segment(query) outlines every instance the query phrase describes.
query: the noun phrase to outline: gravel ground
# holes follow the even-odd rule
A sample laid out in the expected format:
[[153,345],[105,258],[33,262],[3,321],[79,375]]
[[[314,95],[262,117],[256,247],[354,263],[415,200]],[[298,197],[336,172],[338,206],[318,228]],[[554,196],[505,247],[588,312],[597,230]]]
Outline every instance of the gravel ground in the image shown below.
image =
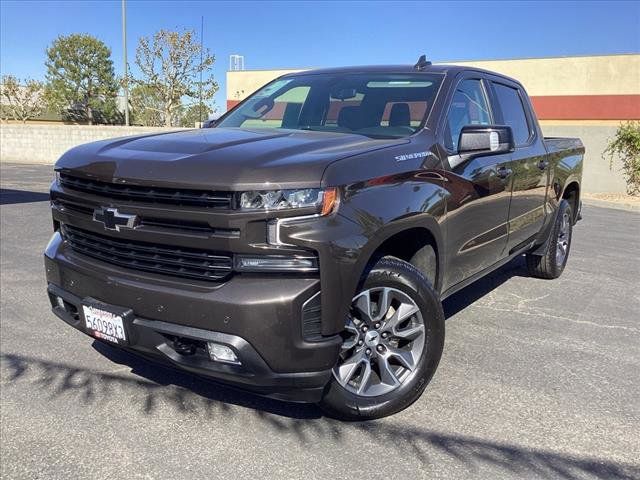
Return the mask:
[[585,205],[582,222],[577,225],[569,264],[561,280],[545,281],[527,277],[521,258],[445,301],[447,336],[443,359],[430,387],[415,405],[392,417],[369,423],[341,423],[324,417],[316,406],[287,404],[259,398],[153,364],[96,342],[62,323],[49,312],[41,255],[52,231],[46,193],[52,167],[3,165],[1,202],[0,447],[0,477],[16,479],[121,478],[385,478],[474,479],[531,478],[576,479],[640,479],[640,249],[640,214]]

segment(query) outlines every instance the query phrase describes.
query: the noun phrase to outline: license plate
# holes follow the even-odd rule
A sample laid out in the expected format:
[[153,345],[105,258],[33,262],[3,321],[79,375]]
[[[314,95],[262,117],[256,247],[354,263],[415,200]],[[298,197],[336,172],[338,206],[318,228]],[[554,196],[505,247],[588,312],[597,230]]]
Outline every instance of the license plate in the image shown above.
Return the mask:
[[91,306],[83,305],[83,309],[86,327],[89,333],[97,338],[103,339],[115,343],[126,342],[126,335],[122,316],[103,310]]

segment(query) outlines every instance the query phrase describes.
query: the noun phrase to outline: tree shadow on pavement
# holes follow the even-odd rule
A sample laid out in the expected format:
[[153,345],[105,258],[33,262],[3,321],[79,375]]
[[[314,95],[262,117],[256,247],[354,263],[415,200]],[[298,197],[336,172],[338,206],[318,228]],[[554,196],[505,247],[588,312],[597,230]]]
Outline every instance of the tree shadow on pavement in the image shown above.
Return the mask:
[[492,467],[518,478],[548,478],[574,480],[586,478],[616,480],[640,479],[640,466],[626,465],[600,459],[568,455],[495,442],[467,436],[447,434],[407,424],[402,417],[364,423],[344,423],[321,417],[320,411],[314,406],[283,403],[250,395],[183,373],[159,367],[126,352],[118,351],[120,363],[128,365],[141,378],[98,371],[40,359],[20,354],[0,354],[0,360],[3,365],[3,388],[10,388],[14,382],[29,382],[52,399],[63,399],[74,404],[94,404],[101,408],[109,408],[109,402],[118,403],[120,398],[132,398],[145,414],[152,415],[159,409],[169,407],[179,415],[200,416],[213,420],[217,418],[226,419],[241,414],[250,422],[252,415],[265,427],[282,436],[290,435],[304,448],[317,449],[319,440],[328,440],[334,443],[350,444],[352,440],[348,437],[367,435],[383,449],[396,448],[400,455],[408,451],[426,466],[443,460],[456,463],[475,473],[480,468]]
[[2,188],[0,191],[0,205],[27,203],[46,201],[49,201],[49,193],[21,190]]

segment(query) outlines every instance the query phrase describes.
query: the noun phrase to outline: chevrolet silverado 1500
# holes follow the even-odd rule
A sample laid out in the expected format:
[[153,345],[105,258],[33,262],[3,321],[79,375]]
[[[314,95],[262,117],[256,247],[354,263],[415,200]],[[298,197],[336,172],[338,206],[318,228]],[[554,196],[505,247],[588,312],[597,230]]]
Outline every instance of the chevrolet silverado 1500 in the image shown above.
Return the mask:
[[574,225],[579,218],[583,146],[579,139],[544,138],[523,85],[505,76],[468,67],[431,65],[422,58],[416,65],[337,68],[286,74],[257,91],[208,128],[100,141],[72,148],[57,161],[51,192],[54,233],[44,255],[52,311],[70,325],[103,341],[207,377],[278,399],[318,403],[331,415],[345,419],[382,417],[406,408],[420,396],[435,372],[443,350],[445,325],[441,300],[522,254],[532,276],[552,279],[560,276],[567,262]]

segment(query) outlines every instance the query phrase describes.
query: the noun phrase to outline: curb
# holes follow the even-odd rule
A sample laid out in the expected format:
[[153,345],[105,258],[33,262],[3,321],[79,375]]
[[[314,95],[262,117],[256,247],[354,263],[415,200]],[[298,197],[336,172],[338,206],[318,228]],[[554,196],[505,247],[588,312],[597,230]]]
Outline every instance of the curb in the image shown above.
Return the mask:
[[619,210],[635,212],[640,212],[640,205],[633,205],[625,203],[621,203],[610,201],[588,198],[583,197],[582,200],[583,204],[603,208],[609,208]]

